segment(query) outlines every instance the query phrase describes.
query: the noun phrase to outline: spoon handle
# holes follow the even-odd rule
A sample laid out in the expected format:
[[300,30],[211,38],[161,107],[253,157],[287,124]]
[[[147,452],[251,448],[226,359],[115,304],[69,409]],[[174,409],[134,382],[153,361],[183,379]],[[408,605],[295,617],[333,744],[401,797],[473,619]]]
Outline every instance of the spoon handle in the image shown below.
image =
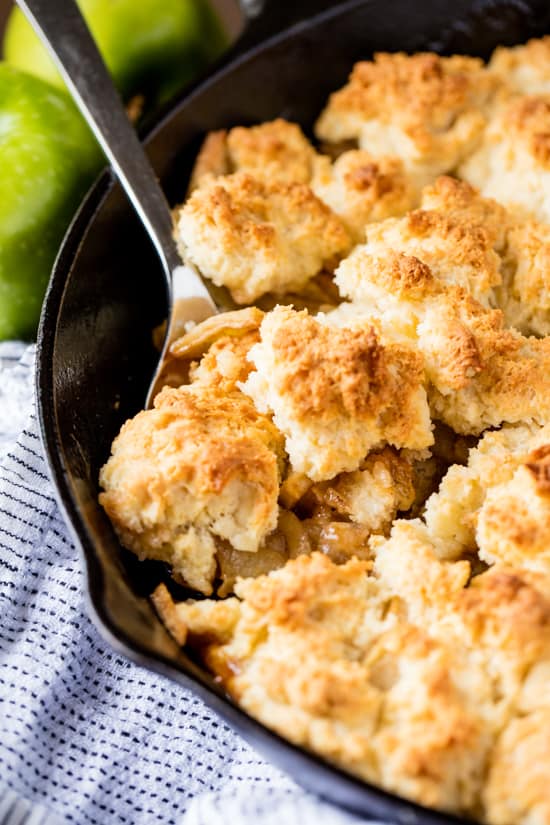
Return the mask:
[[65,0],[61,3],[50,0],[16,0],[19,5],[52,55],[72,96],[86,119],[151,238],[162,261],[169,284],[172,271],[181,263],[172,236],[172,221],[168,204],[143,148],[127,116],[123,105],[101,56],[75,0]]

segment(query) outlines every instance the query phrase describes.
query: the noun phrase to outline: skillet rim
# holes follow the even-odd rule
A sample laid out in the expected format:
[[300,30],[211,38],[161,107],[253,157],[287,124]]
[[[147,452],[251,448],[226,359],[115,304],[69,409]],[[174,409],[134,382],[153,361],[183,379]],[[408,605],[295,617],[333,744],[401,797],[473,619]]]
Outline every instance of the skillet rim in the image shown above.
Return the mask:
[[[113,625],[103,603],[104,577],[96,558],[94,546],[83,521],[69,482],[69,473],[64,459],[54,399],[54,355],[60,314],[66,284],[85,238],[117,182],[112,171],[107,167],[89,190],[69,226],[55,261],[43,305],[37,337],[35,384],[40,429],[47,467],[54,489],[56,500],[82,562],[85,579],[83,594],[88,615],[103,639],[117,652],[141,667],[160,674],[194,693],[251,745],[303,787],[331,803],[358,814],[411,825],[473,825],[474,821],[421,805],[356,777],[313,752],[292,743],[249,715],[217,685],[207,672],[192,675],[166,657],[151,652]],[[209,75],[189,87],[151,122],[140,137],[145,147],[168,125],[179,112],[223,77],[272,48],[331,19],[369,5],[374,0],[349,0],[293,25],[239,54],[237,44]],[[330,782],[330,794],[324,790]],[[342,792],[334,784],[336,779]]]

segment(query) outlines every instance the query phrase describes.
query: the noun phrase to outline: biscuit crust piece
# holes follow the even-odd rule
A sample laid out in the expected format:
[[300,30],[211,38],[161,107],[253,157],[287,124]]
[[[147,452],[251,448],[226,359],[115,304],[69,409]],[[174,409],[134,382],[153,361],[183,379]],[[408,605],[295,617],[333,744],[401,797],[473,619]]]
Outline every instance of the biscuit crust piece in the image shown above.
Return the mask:
[[497,107],[489,122],[480,147],[458,168],[458,174],[480,190],[483,195],[494,198],[507,207],[527,218],[533,218],[544,223],[550,222],[550,94],[515,97]]
[[476,189],[467,183],[448,176],[441,176],[422,190],[420,207],[401,218],[373,223],[366,228],[366,250],[379,257],[396,252],[415,257],[430,267],[432,275],[443,282],[462,286],[485,308],[502,308],[505,326],[512,327],[525,335],[545,336],[550,332],[550,228],[541,222],[520,220],[491,198],[482,197]]
[[358,242],[363,241],[367,224],[395,216],[403,215],[418,204],[419,193],[410,176],[405,171],[402,161],[398,157],[383,156],[377,157],[364,150],[351,150],[341,154],[332,164],[328,157],[318,157],[311,186],[316,195],[322,200],[339,216],[354,239]]
[[279,118],[272,121],[248,127],[236,127],[228,131],[211,132],[205,139],[196,160],[189,188],[191,192],[209,181],[213,177],[230,174],[238,171],[245,172],[266,182],[277,181],[284,183],[309,183],[312,176],[314,165],[318,156],[316,151],[297,124]]
[[[228,690],[248,712],[294,742],[311,748],[363,778],[432,806],[465,811],[472,807],[479,793],[490,736],[486,732],[480,705],[485,696],[483,676],[473,664],[474,678],[479,680],[476,702],[469,700],[461,673],[464,664],[458,651],[406,620],[405,604],[385,582],[369,574],[370,563],[353,559],[338,566],[319,553],[293,560],[280,570],[254,580],[242,580],[236,587],[240,608],[239,617],[229,619],[222,605],[207,607],[202,603],[182,603],[174,606],[191,642],[201,644],[211,668],[222,677]],[[414,567],[408,571],[419,587],[425,567],[415,573]],[[444,578],[447,565],[432,561]],[[461,588],[462,570],[455,586]]]
[[382,345],[371,327],[342,331],[322,325],[304,311],[296,312],[287,307],[278,307],[265,316],[260,329],[261,341],[250,352],[249,357],[255,367],[243,387],[261,412],[273,413],[274,423],[285,436],[285,444],[294,470],[318,481],[329,479],[341,472],[356,470],[369,451],[385,444],[419,450],[430,445],[433,441],[423,381],[422,361],[417,354],[397,344]]
[[[490,492],[505,490],[520,467],[527,467],[530,462],[533,468],[530,472],[535,480],[534,489],[526,477],[526,496],[533,494],[532,504],[536,507],[537,489],[544,489],[544,465],[537,459],[531,462],[529,456],[538,456],[550,439],[550,425],[522,424],[514,426],[505,425],[499,431],[488,431],[470,451],[466,466],[452,465],[442,480],[438,490],[427,500],[424,516],[428,531],[440,555],[447,558],[455,558],[477,550],[479,538],[476,534],[481,511]],[[517,509],[515,505],[509,508],[509,514],[496,527],[498,533],[504,532],[506,519],[512,525]],[[523,557],[505,558],[506,563],[524,567],[528,559],[527,552]],[[544,521],[539,527],[544,531]],[[535,477],[540,468],[539,477]]]
[[473,149],[480,138],[485,124],[484,112],[499,85],[498,77],[488,73],[480,59],[460,56],[444,58],[432,53],[419,53],[414,55],[378,53],[373,61],[357,62],[346,86],[333,94],[316,124],[316,135],[323,140],[338,142],[352,138],[358,140],[359,146],[376,155],[395,155],[403,161],[407,170],[415,174],[419,182],[426,183],[438,175],[453,170]]
[[236,391],[232,393],[210,387],[186,386],[178,389],[165,389],[156,397],[154,409],[141,412],[125,424],[113,444],[111,457],[101,471],[100,482],[103,489],[99,499],[116,529],[122,544],[140,557],[163,560],[190,586],[206,594],[211,593],[216,567],[216,541],[223,538],[240,551],[256,552],[266,535],[276,527],[278,512],[277,500],[283,455],[282,438],[268,419],[258,414],[247,397]]
[[540,222],[526,221],[511,227],[507,234],[507,243],[504,264],[505,277],[503,287],[497,291],[498,305],[502,308],[506,325],[514,328],[526,335],[546,336],[550,334],[550,226]]
[[212,132],[205,138],[194,167],[189,188],[190,192],[210,182],[214,178],[238,172],[245,172],[268,184],[273,182],[309,184],[316,195],[340,217],[351,235],[359,241],[364,239],[364,229],[367,223],[396,215],[401,215],[418,203],[418,191],[399,158],[388,156],[376,157],[364,150],[345,151],[333,162],[329,156],[319,154],[305,136],[298,125],[279,118],[273,121],[249,127],[236,127],[228,131]]
[[488,64],[488,70],[498,77],[500,81],[515,92],[526,94],[550,94],[550,35],[539,39],[532,39],[522,45],[510,48],[498,47],[494,52]]
[[[429,806],[477,816],[485,809],[488,821],[509,825],[533,806],[537,818],[518,821],[547,825],[542,773],[530,771],[530,758],[546,756],[546,740],[527,719],[538,722],[540,733],[547,734],[548,678],[550,671],[550,587],[548,577],[498,566],[469,581],[469,563],[439,561],[426,528],[418,520],[396,522],[389,539],[371,538],[374,563],[353,559],[339,566],[320,553],[302,556],[269,575],[237,582],[235,599],[160,605],[173,632],[201,648],[209,667],[219,675],[227,689],[248,712],[295,743],[308,747],[365,779]],[[511,780],[516,766],[522,778],[519,784]]]
[[266,183],[245,173],[236,174],[213,179],[193,193],[176,215],[175,235],[182,257],[196,265],[204,276],[219,286],[227,286],[237,304],[250,303],[268,291],[277,294],[299,290],[314,276],[325,268],[331,269],[352,245],[348,233],[338,217],[314,195],[306,184]]
[[489,241],[495,251],[501,255],[506,246],[507,240],[506,233],[510,225],[511,219],[505,208],[494,199],[483,197],[476,188],[461,180],[447,175],[441,175],[430,184],[424,187],[421,193],[420,208],[425,211],[435,211],[457,223],[462,222],[467,226],[482,228],[487,233]]
[[506,231],[510,222],[506,210],[493,200],[481,197],[477,191],[466,183],[447,176],[439,176],[433,184],[422,189],[420,207],[399,219],[388,220],[368,226],[364,250],[374,257],[390,256],[396,252],[416,258],[429,267],[432,274],[438,280],[465,288],[471,296],[487,307],[495,306],[495,288],[502,283],[502,256],[507,240]]
[[[371,256],[368,244],[357,248],[338,267],[335,278],[342,293],[353,300],[362,324],[377,324],[384,339],[403,341],[422,353],[429,382],[429,399],[432,415],[461,434],[480,434],[484,429],[501,424],[528,421],[543,423],[550,418],[550,339],[525,338],[515,331],[504,329],[502,312],[485,308],[464,289],[435,279],[429,267],[418,258],[386,252],[382,257]],[[342,322],[340,309],[335,311],[338,322]],[[353,314],[353,303],[347,312]],[[331,316],[329,312],[325,317],[329,323]]]
[[548,793],[548,765],[550,761],[550,743],[548,733],[550,729],[550,708],[546,707],[537,711],[516,719],[505,729],[492,759],[486,789],[484,795],[488,821],[495,825],[546,825],[550,822],[550,797]]
[[491,564],[499,563],[535,570],[550,576],[550,492],[549,487],[550,441],[528,454],[510,480],[489,489],[477,517],[476,539],[480,558]]

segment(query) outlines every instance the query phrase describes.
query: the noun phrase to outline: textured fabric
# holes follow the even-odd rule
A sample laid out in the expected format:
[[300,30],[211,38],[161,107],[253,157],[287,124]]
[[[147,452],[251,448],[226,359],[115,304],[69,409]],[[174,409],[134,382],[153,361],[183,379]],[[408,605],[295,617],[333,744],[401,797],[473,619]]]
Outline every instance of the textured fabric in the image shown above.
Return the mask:
[[168,825],[211,825],[215,823],[345,825],[359,820],[322,803],[300,790],[291,780],[261,758],[198,699],[184,689],[119,657],[100,637],[85,613],[80,560],[60,516],[47,475],[32,398],[33,349],[6,343],[0,346],[0,825],[32,825],[62,823],[93,825],[160,823]]
[[0,462],[11,444],[16,440],[30,411],[33,391],[33,373],[32,366],[34,358],[34,347],[26,348],[24,344],[17,342],[0,344]]

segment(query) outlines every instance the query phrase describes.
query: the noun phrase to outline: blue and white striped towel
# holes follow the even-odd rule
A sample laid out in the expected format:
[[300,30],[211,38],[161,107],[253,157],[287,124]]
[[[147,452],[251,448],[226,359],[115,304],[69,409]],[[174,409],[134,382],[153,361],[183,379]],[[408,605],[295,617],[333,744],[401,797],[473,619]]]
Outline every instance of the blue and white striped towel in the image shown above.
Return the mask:
[[154,823],[165,825],[299,825],[352,825],[360,820],[317,801],[260,757],[198,699],[180,687],[119,657],[99,636],[84,611],[79,557],[62,521],[46,471],[33,402],[33,348],[17,344],[0,344],[0,825],[138,825]]

